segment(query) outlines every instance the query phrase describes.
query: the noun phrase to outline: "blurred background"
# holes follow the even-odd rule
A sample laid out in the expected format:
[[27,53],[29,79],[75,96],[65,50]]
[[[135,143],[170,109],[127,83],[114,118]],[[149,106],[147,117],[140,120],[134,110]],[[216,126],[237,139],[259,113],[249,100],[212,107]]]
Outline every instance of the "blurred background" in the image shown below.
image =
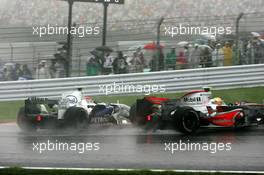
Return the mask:
[[[103,21],[103,5],[98,3],[91,3],[75,2],[73,6],[72,23],[75,27],[86,26],[100,26],[100,35],[87,35],[82,38],[72,35],[71,52],[71,60],[68,54],[67,35],[46,35],[42,37],[33,34],[33,27],[50,25],[67,26],[68,20],[68,2],[58,0],[14,0],[10,1],[0,0],[0,81],[10,81],[34,79],[61,78],[69,76],[89,76],[156,71],[162,71],[184,69],[195,69],[205,67],[228,66],[246,64],[259,64],[264,63],[264,0],[234,0],[230,1],[222,0],[202,0],[198,1],[192,0],[127,0],[121,5],[109,5],[108,12],[106,47],[101,48]],[[223,27],[232,27],[232,35],[177,35],[173,37],[165,36],[165,27],[178,25],[180,24],[194,26]],[[158,27],[161,30],[159,40],[157,39]],[[68,63],[71,74],[67,75]]]

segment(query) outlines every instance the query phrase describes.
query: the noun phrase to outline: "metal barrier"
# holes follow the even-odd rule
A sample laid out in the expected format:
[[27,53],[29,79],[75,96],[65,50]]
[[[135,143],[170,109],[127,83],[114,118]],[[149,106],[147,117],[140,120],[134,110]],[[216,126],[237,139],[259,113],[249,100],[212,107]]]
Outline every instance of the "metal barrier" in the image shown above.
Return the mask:
[[[36,80],[22,81],[0,82],[0,101],[5,101],[22,100],[27,98],[36,96],[39,97],[44,97],[55,98],[60,96],[64,92],[73,90],[82,87],[85,95],[94,96],[103,96],[107,95],[102,90],[104,85],[108,85],[109,88],[113,88],[115,82],[115,86],[124,87],[129,85],[138,87],[162,85],[168,93],[199,89],[202,87],[207,86],[217,89],[225,89],[241,87],[245,87],[264,86],[264,64],[256,64],[258,65],[235,66],[192,69],[184,70],[167,71],[157,72],[139,73],[116,75],[108,75],[88,77],[64,78],[58,79]],[[110,95],[122,95],[145,94],[137,91],[130,92],[118,89],[120,90],[107,94]]]

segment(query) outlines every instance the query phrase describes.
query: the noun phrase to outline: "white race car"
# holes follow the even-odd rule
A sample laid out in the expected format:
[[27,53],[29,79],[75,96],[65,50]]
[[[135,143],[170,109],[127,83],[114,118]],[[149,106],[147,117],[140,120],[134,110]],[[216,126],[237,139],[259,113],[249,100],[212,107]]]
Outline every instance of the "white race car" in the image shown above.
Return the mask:
[[24,131],[36,131],[37,129],[56,128],[67,128],[82,129],[87,127],[90,123],[97,124],[109,124],[126,125],[131,123],[129,119],[129,113],[130,107],[124,104],[114,103],[106,104],[108,103],[96,103],[89,97],[84,97],[80,88],[78,90],[70,92],[64,92],[59,100],[54,100],[43,98],[30,98],[25,101],[25,106],[20,109],[18,113],[17,119],[17,123],[20,128]]

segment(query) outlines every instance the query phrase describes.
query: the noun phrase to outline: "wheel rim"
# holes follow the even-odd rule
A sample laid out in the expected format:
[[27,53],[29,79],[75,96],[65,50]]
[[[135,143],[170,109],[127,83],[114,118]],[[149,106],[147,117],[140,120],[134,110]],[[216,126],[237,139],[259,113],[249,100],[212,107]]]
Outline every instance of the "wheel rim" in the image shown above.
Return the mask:
[[198,119],[199,121],[197,114],[193,111],[189,111],[188,113],[184,115],[183,120],[183,125],[184,129],[188,132],[192,132],[196,129],[198,124]]

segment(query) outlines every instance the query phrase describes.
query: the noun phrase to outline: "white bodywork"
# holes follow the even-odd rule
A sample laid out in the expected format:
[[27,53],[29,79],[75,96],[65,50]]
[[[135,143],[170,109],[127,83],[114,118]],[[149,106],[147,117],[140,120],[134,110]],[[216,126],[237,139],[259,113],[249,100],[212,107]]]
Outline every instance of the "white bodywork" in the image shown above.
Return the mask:
[[66,110],[71,107],[80,107],[86,110],[88,115],[89,115],[93,108],[96,104],[92,101],[91,100],[89,101],[84,98],[82,92],[80,91],[70,91],[72,92],[67,92],[63,93],[60,102],[59,100],[58,113],[58,119],[63,119],[63,116]]
[[[64,114],[68,108],[73,107],[78,107],[82,108],[86,111],[89,116],[96,105],[90,98],[85,98],[82,93],[81,91],[70,91],[72,92],[67,92],[63,93],[61,99],[59,100],[58,111],[58,119],[63,119]],[[115,105],[119,107],[114,109],[119,110],[117,111],[113,111],[113,113],[112,114],[115,119],[118,125],[119,124],[129,124],[128,120],[125,118],[129,117],[129,113],[130,107],[124,104],[115,103],[111,103],[110,106],[110,107],[114,108]],[[91,120],[99,120],[99,122],[94,121],[94,123],[100,123],[100,119],[101,121],[104,117],[100,118],[95,118]],[[100,103],[97,105],[107,105],[104,103]]]
[[181,104],[183,104],[185,106],[189,106],[193,108],[194,110],[199,111],[206,114],[208,113],[207,108],[208,105],[209,107],[209,103],[212,98],[212,94],[211,91],[194,91],[187,94],[181,98]]

